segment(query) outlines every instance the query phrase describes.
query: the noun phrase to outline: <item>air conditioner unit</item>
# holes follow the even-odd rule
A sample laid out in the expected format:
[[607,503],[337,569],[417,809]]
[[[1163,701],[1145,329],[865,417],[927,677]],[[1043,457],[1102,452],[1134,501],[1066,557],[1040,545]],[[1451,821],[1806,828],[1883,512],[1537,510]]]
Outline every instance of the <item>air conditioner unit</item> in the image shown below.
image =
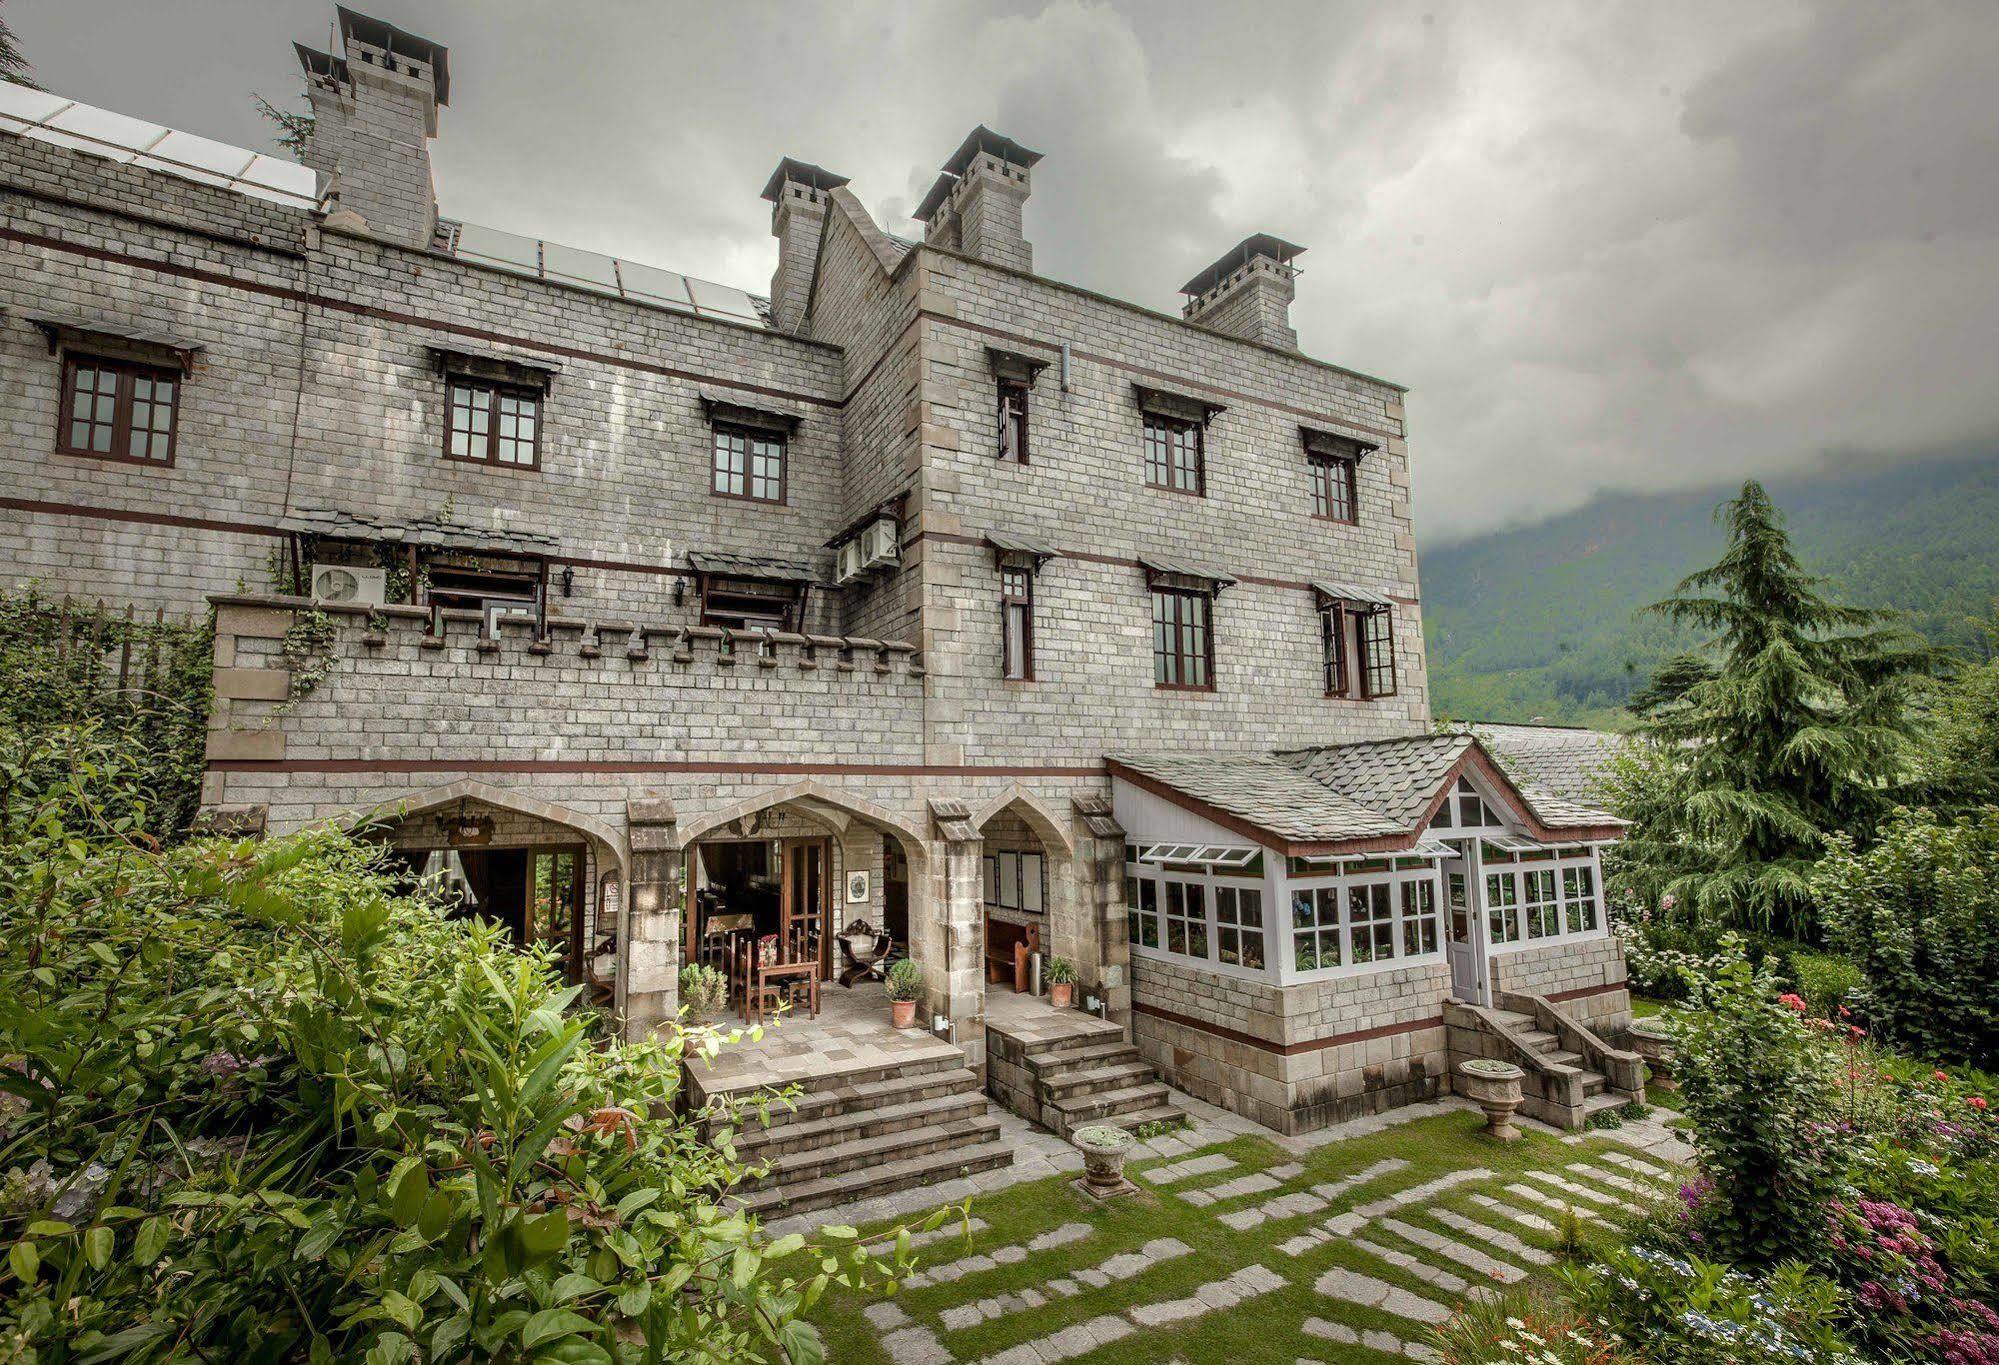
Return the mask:
[[355,567],[331,564],[313,564],[311,572],[311,597],[319,601],[378,606],[385,604],[387,591],[386,570],[380,567]]
[[845,584],[861,576],[864,566],[861,538],[857,536],[842,543],[837,550],[836,583]]
[[896,566],[900,562],[899,524],[892,518],[883,518],[872,523],[864,529],[856,539],[861,547],[861,557],[864,567],[870,569]]

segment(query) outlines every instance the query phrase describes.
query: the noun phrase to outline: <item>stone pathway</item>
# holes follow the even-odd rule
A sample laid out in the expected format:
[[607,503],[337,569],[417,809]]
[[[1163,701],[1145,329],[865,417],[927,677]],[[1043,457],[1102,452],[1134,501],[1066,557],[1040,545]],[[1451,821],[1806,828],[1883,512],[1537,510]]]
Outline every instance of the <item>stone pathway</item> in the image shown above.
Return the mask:
[[1285,1194],[1251,1207],[1219,1215],[1219,1221],[1237,1231],[1246,1231],[1267,1221],[1277,1221],[1319,1212],[1349,1190],[1405,1168],[1408,1161],[1398,1158],[1386,1158],[1361,1171],[1335,1181],[1319,1183],[1308,1190]]
[[1089,1236],[1094,1230],[1088,1223],[1069,1223],[1033,1238],[1024,1244],[1000,1246],[990,1251],[916,1271],[904,1283],[911,1289],[922,1288],[934,1283],[952,1283],[969,1275],[991,1270],[998,1266],[1019,1263],[1032,1254],[1062,1246]]
[[1302,1164],[1289,1163],[1261,1172],[1252,1173],[1211,1187],[1180,1192],[1179,1198],[1198,1207],[1207,1207],[1216,1203],[1280,1188],[1284,1183],[1303,1173]]
[[1222,1153],[1210,1153],[1137,1173],[1137,1178],[1153,1185],[1167,1185],[1178,1181],[1235,1167],[1234,1159]]
[[1452,1310],[1446,1306],[1390,1283],[1341,1266],[1336,1266],[1320,1276],[1315,1283],[1315,1290],[1323,1296],[1378,1310],[1418,1323],[1435,1324],[1448,1320]]
[[1467,1268],[1491,1281],[1510,1284],[1526,1278],[1526,1272],[1518,1266],[1446,1236],[1392,1217],[1380,1219],[1379,1226],[1399,1238]]
[[[1350,1326],[1314,1317],[1306,1320],[1301,1327],[1304,1333],[1315,1338],[1348,1345],[1359,1345],[1387,1354],[1400,1354],[1419,1361],[1434,1361],[1439,1358],[1435,1350],[1424,1343],[1404,1339],[1392,1333],[1378,1329],[1358,1330]],[[1299,1365],[1309,1365],[1302,1360]]]
[[1447,1226],[1485,1242],[1506,1254],[1516,1261],[1535,1266],[1549,1266],[1556,1259],[1552,1254],[1525,1242],[1512,1233],[1488,1225],[1445,1208],[1434,1208],[1428,1211],[1429,1216]]

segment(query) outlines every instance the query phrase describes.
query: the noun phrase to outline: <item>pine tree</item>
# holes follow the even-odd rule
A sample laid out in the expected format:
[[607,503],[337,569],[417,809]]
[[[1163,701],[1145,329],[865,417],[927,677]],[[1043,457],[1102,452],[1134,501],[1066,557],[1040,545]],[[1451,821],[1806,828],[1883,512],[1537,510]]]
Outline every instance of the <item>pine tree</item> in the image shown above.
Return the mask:
[[1909,699],[1934,662],[1932,651],[1896,625],[1892,614],[1835,603],[1795,558],[1780,514],[1758,482],[1751,481],[1716,513],[1729,534],[1721,560],[1685,578],[1670,596],[1647,610],[1711,636],[1698,654],[1670,661],[1639,696],[1640,734],[1652,742],[1649,756],[1626,770],[1621,796],[1633,829],[1617,860],[1620,881],[1650,904],[1671,896],[1681,910],[1709,923],[1809,937],[1815,932],[1807,876],[1830,830],[1866,833],[1911,771],[1913,752]]
[[0,19],[0,79],[35,89],[41,88],[32,76],[32,67],[20,49],[17,39],[4,19]]

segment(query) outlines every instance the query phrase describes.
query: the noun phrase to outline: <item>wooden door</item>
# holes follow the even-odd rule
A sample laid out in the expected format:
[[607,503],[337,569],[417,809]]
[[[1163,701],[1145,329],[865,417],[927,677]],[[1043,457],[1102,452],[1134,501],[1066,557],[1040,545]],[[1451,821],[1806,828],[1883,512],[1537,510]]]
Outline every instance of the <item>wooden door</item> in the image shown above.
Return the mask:
[[583,852],[581,848],[564,848],[534,852],[528,886],[529,906],[527,939],[552,946],[562,964],[563,980],[570,985],[581,983],[585,948],[583,926]]
[[793,839],[784,841],[781,886],[781,954],[784,962],[818,961],[823,975],[828,969],[830,939],[825,932],[830,902],[830,845],[823,839]]

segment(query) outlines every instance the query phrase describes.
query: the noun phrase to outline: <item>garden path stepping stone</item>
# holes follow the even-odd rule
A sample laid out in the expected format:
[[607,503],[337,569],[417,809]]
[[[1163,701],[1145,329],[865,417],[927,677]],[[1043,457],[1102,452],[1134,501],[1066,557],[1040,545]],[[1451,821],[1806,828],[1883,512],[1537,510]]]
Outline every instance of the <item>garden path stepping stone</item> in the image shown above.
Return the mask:
[[1558,1230],[1552,1222],[1533,1213],[1522,1210],[1485,1194],[1473,1194],[1470,1199],[1479,1206],[1532,1230],[1550,1234]]
[[1405,1252],[1357,1237],[1350,1243],[1353,1247],[1397,1267],[1447,1293],[1454,1294],[1466,1293],[1471,1287],[1466,1280],[1452,1272],[1431,1265]]
[[1403,1169],[1409,1163],[1401,1158],[1388,1158],[1341,1179],[1315,1185],[1308,1191],[1297,1191],[1278,1196],[1251,1207],[1219,1215],[1219,1221],[1238,1231],[1245,1231],[1268,1221],[1285,1219],[1318,1212],[1349,1189]]
[[894,1365],[949,1365],[955,1358],[939,1341],[934,1332],[926,1326],[912,1325],[890,1333],[882,1338],[880,1343]]
[[1365,1307],[1373,1308],[1412,1321],[1431,1324],[1443,1322],[1451,1316],[1451,1310],[1443,1305],[1386,1282],[1343,1267],[1334,1267],[1321,1275],[1314,1286],[1321,1295]]
[[1210,1153],[1145,1171],[1136,1172],[1137,1178],[1153,1185],[1162,1185],[1234,1167],[1236,1163],[1233,1158],[1221,1153]]
[[1426,1210],[1432,1218],[1458,1231],[1483,1241],[1518,1260],[1534,1266],[1544,1266],[1552,1264],[1555,1258],[1551,1253],[1529,1244],[1510,1232],[1493,1227],[1442,1207]]
[[1660,1191],[1654,1186],[1641,1184],[1615,1172],[1582,1162],[1569,1164],[1566,1169],[1581,1178],[1646,1199],[1658,1198]]
[[967,1276],[1024,1260],[1029,1253],[1052,1249],[1087,1237],[1094,1231],[1090,1224],[1078,1222],[1063,1225],[1032,1238],[1024,1245],[1009,1245],[915,1272],[903,1282],[911,1289],[923,1288],[934,1284],[953,1283]]
[[1399,1354],[1411,1359],[1429,1361],[1437,1360],[1436,1352],[1424,1343],[1406,1340],[1391,1333],[1378,1329],[1358,1330],[1347,1325],[1313,1317],[1302,1323],[1303,1333],[1317,1338],[1341,1344],[1361,1346],[1390,1355]]
[[885,1332],[907,1325],[911,1320],[903,1309],[892,1301],[881,1301],[867,1306],[864,1310],[864,1315],[870,1324],[879,1331]]
[[1256,1172],[1205,1189],[1182,1191],[1180,1197],[1185,1201],[1198,1207],[1206,1207],[1218,1202],[1280,1188],[1281,1182],[1268,1173]]
[[1600,1159],[1652,1180],[1666,1184],[1677,1184],[1678,1177],[1676,1173],[1649,1160],[1624,1152],[1612,1150],[1600,1154]]
[[1602,1191],[1578,1183],[1551,1172],[1537,1171],[1527,1172],[1529,1177],[1567,1193],[1589,1201],[1595,1204],[1635,1213],[1642,1211],[1639,1207]]
[[1535,1187],[1523,1184],[1509,1184],[1504,1188],[1507,1193],[1554,1210],[1560,1213],[1572,1213],[1584,1221],[1600,1223],[1605,1221],[1600,1214],[1586,1207],[1558,1199]]
[[1525,1278],[1526,1272],[1519,1267],[1443,1235],[1394,1218],[1385,1218],[1380,1221],[1381,1227],[1414,1244],[1466,1267],[1492,1280],[1511,1284]]
[[1128,1310],[1126,1316],[1140,1327],[1156,1327],[1201,1316],[1286,1287],[1284,1278],[1260,1264],[1251,1264],[1236,1271],[1224,1279],[1199,1286],[1186,1298],[1138,1305]]

